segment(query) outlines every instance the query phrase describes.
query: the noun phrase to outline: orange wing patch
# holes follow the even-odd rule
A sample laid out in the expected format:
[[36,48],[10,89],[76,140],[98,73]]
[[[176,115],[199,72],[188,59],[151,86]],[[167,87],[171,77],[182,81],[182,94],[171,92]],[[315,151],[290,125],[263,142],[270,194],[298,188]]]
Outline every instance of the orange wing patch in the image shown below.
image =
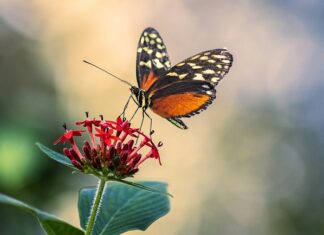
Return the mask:
[[147,77],[147,75],[144,75],[144,77],[143,81],[141,85],[141,89],[145,91],[146,91],[155,83],[158,78],[153,72],[152,69]]
[[207,104],[211,102],[211,97],[207,95],[203,94],[199,94],[190,92],[185,92],[187,93],[177,94],[171,95],[155,99],[151,105],[151,109],[157,114],[161,116],[166,118],[177,117],[185,116],[198,110],[203,108]]

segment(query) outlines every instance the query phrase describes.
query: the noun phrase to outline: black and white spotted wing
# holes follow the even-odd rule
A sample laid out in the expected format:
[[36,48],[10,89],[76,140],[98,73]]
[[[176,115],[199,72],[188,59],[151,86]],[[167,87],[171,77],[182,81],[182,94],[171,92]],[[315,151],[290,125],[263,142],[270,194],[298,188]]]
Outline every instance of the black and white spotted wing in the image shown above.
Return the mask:
[[174,66],[169,70],[164,73],[161,77],[154,85],[151,89],[155,89],[158,87],[162,87],[171,83],[181,81],[186,81],[190,80],[197,81],[207,81],[216,86],[221,79],[227,74],[233,62],[233,56],[229,53],[227,49],[215,49],[202,52],[190,57]]
[[228,73],[233,61],[232,55],[225,49],[216,49],[212,50],[206,51],[190,57],[182,62],[178,63],[164,74],[152,85],[148,91],[151,99],[151,109],[161,116],[169,118],[175,118],[190,117],[206,109],[216,97],[216,91],[215,87],[222,78]]
[[167,50],[159,33],[153,28],[149,27],[144,30],[140,37],[138,45],[137,52],[136,70],[137,80],[139,88],[143,88],[144,84],[143,84],[151,72],[153,72],[155,77],[161,77],[159,76],[169,70],[171,66]]

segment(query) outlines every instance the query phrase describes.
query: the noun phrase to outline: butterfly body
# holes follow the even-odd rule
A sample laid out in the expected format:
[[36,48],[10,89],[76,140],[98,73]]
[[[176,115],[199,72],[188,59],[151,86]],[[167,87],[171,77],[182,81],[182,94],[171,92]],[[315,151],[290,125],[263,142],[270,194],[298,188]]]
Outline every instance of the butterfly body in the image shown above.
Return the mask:
[[147,94],[144,90],[137,88],[139,87],[132,86],[130,89],[132,94],[134,94],[136,98],[138,106],[142,108],[144,111],[148,108],[150,104],[150,100]]
[[182,129],[187,129],[187,127],[180,118],[192,116],[199,113],[207,108],[216,97],[216,91],[215,87],[228,71],[232,64],[233,58],[231,54],[225,49],[216,49],[202,52],[188,58],[172,67],[165,45],[159,33],[154,28],[148,28],[143,31],[138,44],[137,55],[136,71],[138,87],[132,86],[131,91],[135,96],[138,104],[144,111],[149,108],[158,115],[165,118],[173,124]]

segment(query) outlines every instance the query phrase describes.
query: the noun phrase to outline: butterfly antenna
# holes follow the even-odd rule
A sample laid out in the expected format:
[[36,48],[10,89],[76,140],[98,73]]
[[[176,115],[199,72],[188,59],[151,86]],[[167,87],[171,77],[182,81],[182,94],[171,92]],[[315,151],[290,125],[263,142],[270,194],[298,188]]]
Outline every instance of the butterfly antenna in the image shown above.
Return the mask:
[[83,61],[83,62],[88,64],[108,74],[122,82],[130,86],[131,87],[132,87],[134,86],[130,83],[118,77],[104,69],[88,61],[84,60]]

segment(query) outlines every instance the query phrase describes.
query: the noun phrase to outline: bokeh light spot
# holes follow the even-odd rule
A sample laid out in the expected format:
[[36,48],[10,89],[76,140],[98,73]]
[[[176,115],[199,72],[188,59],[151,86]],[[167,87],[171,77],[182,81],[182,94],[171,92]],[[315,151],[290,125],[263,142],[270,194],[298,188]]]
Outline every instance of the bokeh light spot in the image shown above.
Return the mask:
[[41,160],[35,158],[35,146],[32,142],[33,139],[30,133],[7,129],[0,133],[0,186],[10,189],[15,189],[19,188],[26,183],[37,174],[37,168],[40,166]]

